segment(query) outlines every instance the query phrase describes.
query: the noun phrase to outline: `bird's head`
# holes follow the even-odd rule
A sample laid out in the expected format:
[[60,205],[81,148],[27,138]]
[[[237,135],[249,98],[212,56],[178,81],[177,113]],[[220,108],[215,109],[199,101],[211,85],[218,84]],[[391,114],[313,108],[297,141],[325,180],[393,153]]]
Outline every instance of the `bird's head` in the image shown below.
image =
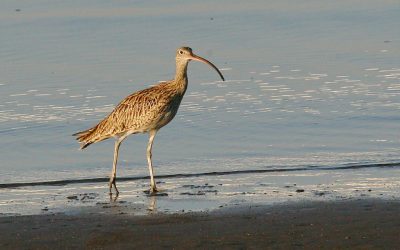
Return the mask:
[[176,55],[176,59],[177,63],[187,63],[191,60],[194,60],[202,62],[209,65],[217,71],[223,81],[225,81],[225,80],[222,74],[216,66],[209,61],[201,57],[196,55],[193,53],[191,48],[187,47],[182,47],[178,49],[177,50]]

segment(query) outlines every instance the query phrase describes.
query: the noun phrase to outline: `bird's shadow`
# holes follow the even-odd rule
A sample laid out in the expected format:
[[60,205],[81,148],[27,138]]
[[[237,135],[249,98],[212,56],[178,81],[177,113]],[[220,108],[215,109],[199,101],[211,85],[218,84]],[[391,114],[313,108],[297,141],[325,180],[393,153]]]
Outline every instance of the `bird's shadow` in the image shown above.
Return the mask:
[[[159,197],[168,196],[168,194],[164,191],[151,192],[150,190],[147,190],[143,191],[149,199],[149,203],[147,209],[147,211],[151,214],[156,213],[157,211],[157,198]],[[110,204],[114,204],[118,203],[119,195],[119,193],[113,194],[114,193],[110,193],[109,196],[110,200]]]

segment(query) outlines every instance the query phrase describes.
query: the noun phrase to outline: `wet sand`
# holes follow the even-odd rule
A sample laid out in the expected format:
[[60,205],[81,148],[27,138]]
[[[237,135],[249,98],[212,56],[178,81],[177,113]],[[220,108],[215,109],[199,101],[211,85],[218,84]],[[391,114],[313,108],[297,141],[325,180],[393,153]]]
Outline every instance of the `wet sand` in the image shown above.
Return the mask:
[[282,249],[304,248],[309,249],[396,249],[400,243],[400,202],[374,199],[356,200],[321,202],[299,202],[273,206],[257,205],[246,205],[238,207],[225,208],[210,212],[170,214],[150,214],[146,216],[134,216],[110,210],[96,209],[73,215],[59,214],[0,217],[0,249],[109,249],[149,249],[171,248],[178,249],[241,249],[245,248]]

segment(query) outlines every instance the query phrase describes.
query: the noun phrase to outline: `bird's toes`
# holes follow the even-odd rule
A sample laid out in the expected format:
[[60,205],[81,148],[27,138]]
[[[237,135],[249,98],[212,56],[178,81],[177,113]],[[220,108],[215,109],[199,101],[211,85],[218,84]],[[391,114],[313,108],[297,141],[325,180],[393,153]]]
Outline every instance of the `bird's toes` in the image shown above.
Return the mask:
[[150,195],[154,195],[158,193],[159,192],[158,189],[155,188],[151,188],[142,192],[146,193],[144,194]]

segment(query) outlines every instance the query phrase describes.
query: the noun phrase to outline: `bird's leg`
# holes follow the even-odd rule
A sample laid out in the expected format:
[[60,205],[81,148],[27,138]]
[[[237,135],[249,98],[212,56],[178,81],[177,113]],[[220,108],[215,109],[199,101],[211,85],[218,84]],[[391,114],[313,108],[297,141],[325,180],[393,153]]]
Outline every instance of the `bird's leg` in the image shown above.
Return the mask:
[[109,193],[112,194],[112,186],[114,185],[117,196],[119,193],[119,192],[116,186],[116,169],[117,165],[119,148],[121,143],[125,138],[126,137],[120,137],[115,141],[114,156],[112,172],[110,177],[109,186]]
[[150,193],[155,193],[158,191],[156,187],[156,184],[154,178],[154,172],[152,164],[152,146],[154,138],[157,132],[156,130],[153,130],[149,132],[149,140],[147,148],[147,156],[148,166],[150,174],[151,182],[150,181],[151,186]]

